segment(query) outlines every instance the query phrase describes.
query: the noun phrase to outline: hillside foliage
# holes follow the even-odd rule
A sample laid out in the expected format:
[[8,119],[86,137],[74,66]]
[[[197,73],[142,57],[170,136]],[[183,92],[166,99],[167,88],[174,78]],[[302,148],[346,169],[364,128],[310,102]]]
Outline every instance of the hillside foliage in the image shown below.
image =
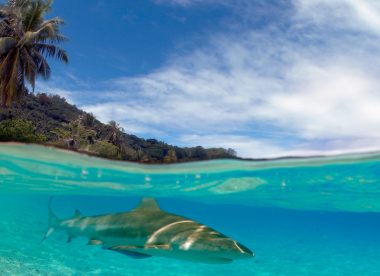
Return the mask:
[[104,124],[97,120],[94,115],[85,112],[70,104],[61,96],[42,94],[30,94],[26,96],[18,103],[14,103],[10,108],[0,108],[0,141],[15,141],[45,144],[87,153],[106,158],[151,163],[170,163],[236,157],[235,151],[231,149],[216,148],[206,149],[200,146],[183,148],[170,145],[155,139],[143,139],[127,133],[114,121]]

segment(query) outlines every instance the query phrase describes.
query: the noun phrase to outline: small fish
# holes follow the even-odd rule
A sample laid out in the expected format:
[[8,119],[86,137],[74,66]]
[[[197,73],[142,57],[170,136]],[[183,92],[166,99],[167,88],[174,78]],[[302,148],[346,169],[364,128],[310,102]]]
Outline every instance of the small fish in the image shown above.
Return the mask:
[[159,256],[198,262],[219,264],[232,262],[233,260],[250,258],[254,256],[253,252],[245,246],[213,229],[190,219],[162,211],[153,198],[143,198],[139,205],[129,212],[85,217],[77,210],[72,218],[65,220],[58,219],[51,210],[51,199],[49,203],[49,228],[45,236],[44,241],[56,229],[67,231],[69,243],[73,237],[84,236],[89,238],[88,245],[98,245],[105,249],[114,251],[135,258],[147,258],[153,256]]

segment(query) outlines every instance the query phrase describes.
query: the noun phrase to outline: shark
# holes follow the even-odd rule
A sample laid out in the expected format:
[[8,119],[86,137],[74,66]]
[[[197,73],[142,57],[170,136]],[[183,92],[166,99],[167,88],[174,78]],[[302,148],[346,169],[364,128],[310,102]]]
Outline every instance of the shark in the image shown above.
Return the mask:
[[159,206],[154,198],[143,198],[137,207],[127,212],[90,216],[82,216],[80,212],[76,210],[74,216],[68,219],[61,220],[52,211],[52,199],[49,200],[49,228],[43,239],[44,240],[50,236],[54,230],[62,230],[68,234],[68,242],[77,237],[85,237],[89,238],[88,245],[98,245],[105,249],[120,253],[133,258],[140,259],[158,256],[203,263],[220,264],[230,263],[234,260],[251,258],[255,255],[250,249],[233,239],[205,225],[185,217],[163,211]]

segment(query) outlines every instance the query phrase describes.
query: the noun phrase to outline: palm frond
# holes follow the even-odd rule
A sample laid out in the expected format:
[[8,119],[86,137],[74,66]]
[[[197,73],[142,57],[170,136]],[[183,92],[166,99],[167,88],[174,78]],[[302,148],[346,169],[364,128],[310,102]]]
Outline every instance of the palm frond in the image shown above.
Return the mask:
[[49,40],[58,42],[62,42],[66,40],[67,39],[63,36],[59,34],[59,30],[57,24],[60,21],[54,20],[49,20],[40,25],[38,29],[33,31],[31,30],[26,31],[23,36],[19,41],[19,45],[25,45],[26,43],[30,43],[34,41],[44,41]]
[[23,74],[29,83],[30,83],[33,90],[34,92],[35,86],[35,85],[37,65],[31,53],[25,48],[21,50],[21,61],[20,59],[23,68],[22,69]]
[[15,46],[17,42],[16,41],[14,38],[10,37],[0,37],[0,55],[2,55],[8,52],[11,48]]
[[68,57],[67,52],[63,49],[51,44],[37,43],[39,44],[35,44],[35,47],[38,52],[47,57],[53,57],[58,59],[66,63],[68,62]]
[[45,80],[49,79],[50,77],[51,71],[50,67],[45,58],[41,55],[37,53],[36,56],[39,60],[37,71],[38,75],[42,76]]

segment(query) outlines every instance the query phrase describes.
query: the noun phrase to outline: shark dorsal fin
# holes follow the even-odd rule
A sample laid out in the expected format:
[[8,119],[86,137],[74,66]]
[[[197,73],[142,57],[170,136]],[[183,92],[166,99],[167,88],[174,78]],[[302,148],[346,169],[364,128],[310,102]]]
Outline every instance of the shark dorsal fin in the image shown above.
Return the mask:
[[135,210],[140,209],[161,210],[157,203],[155,199],[153,198],[142,198],[141,202],[139,204],[135,209]]

